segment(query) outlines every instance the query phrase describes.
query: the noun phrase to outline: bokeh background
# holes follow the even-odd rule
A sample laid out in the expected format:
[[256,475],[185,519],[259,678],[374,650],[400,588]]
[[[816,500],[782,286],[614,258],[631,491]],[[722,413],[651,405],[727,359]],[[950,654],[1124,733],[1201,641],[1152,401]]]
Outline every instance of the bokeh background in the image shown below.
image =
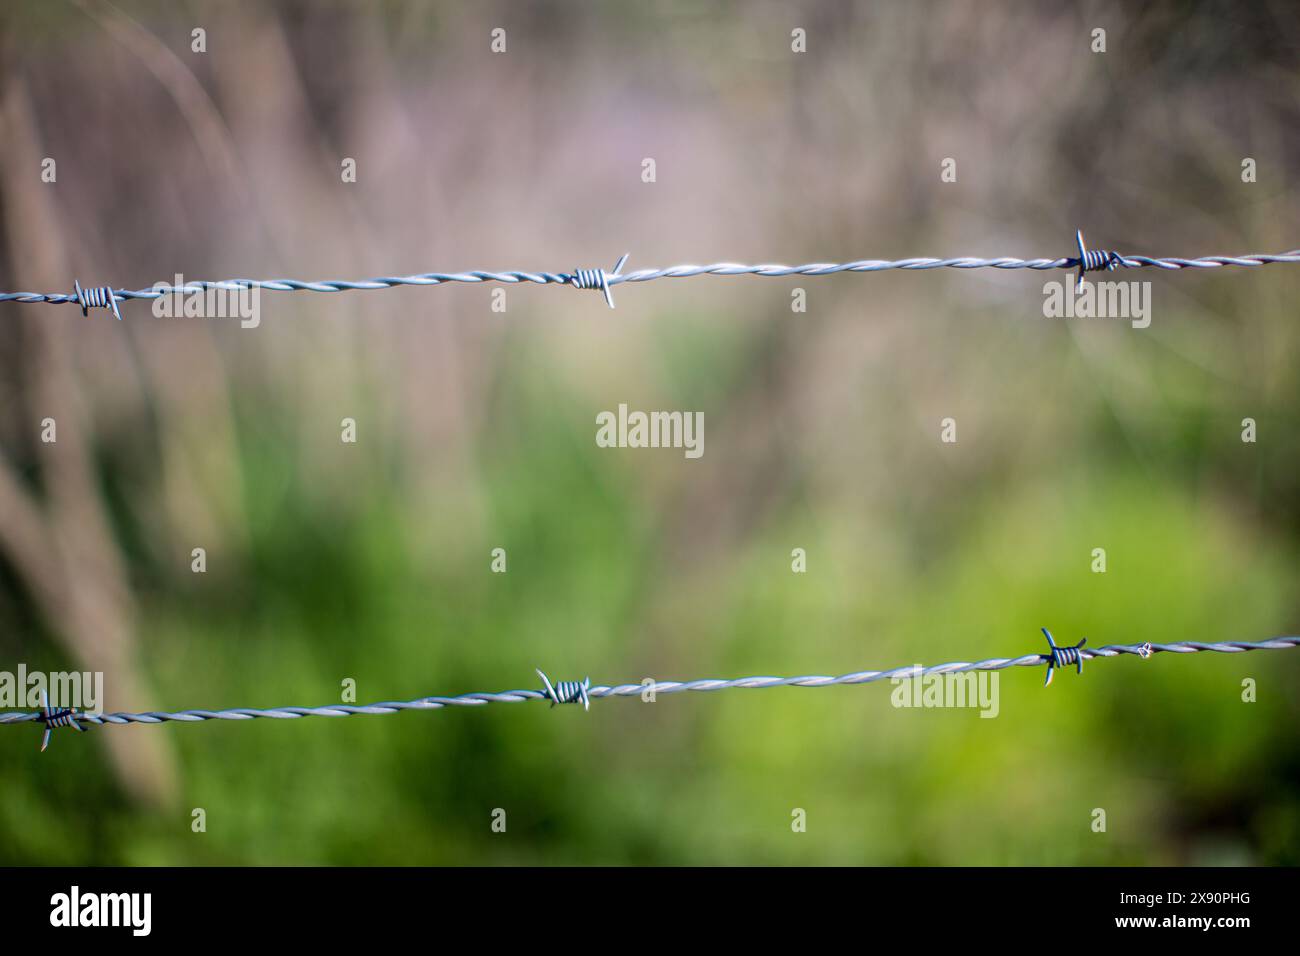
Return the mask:
[[[1152,283],[1153,325],[1042,318],[1042,273],[927,272],[796,280],[706,278],[622,287],[612,314],[593,292],[510,286],[505,314],[491,311],[490,286],[264,296],[259,329],[224,320],[165,320],[127,302],[122,323],[67,306],[0,305],[0,667],[105,671],[110,710],[330,704],[351,677],[361,702],[537,685],[532,669],[600,682],[813,673],[1035,653],[1045,624],[1070,643],[1257,639],[1297,632],[1300,531],[1299,269],[1138,274]],[[8,2],[0,13],[0,287],[36,291],[227,276],[338,278],[472,268],[542,269],[719,261],[800,262],[932,255],[1069,256],[1079,226],[1095,246],[1164,256],[1286,251],[1300,244],[1300,27],[1290,3],[123,3]],[[997,720],[966,710],[895,710],[889,686],[699,694],[571,708],[514,705],[390,717],[103,728],[39,752],[35,727],[0,728],[0,864],[517,864],[562,863],[1175,864],[1300,863],[1300,652],[1099,662],[1044,689],[1038,669],[1003,673]],[[705,455],[596,448],[594,415],[619,405],[704,412]],[[1108,573],[1090,572],[1092,548],[1107,548]],[[489,573],[494,547],[508,551],[508,573]],[[939,443],[939,420],[951,416],[959,441]],[[40,182],[42,158],[57,159],[57,184]],[[340,442],[342,418],[357,419],[357,444]],[[44,417],[57,419],[57,444],[39,442]],[[492,28],[507,30],[507,53],[490,53]],[[1107,53],[1090,52],[1092,28],[1107,29]],[[1258,443],[1240,441],[1242,418],[1258,421]],[[357,160],[358,182],[341,183],[342,157]],[[958,182],[940,183],[943,158],[957,159]],[[192,548],[206,548],[208,572],[190,572]],[[807,549],[808,573],[790,572],[794,547]],[[207,54],[190,52],[193,28],[207,30]],[[1241,182],[1242,158],[1257,160],[1258,182]],[[793,288],[807,289],[807,313],[790,311]],[[807,53],[791,53],[793,28],[807,30]],[[493,808],[507,810],[507,833],[490,831]],[[1093,808],[1108,811],[1107,833],[1091,832]]]

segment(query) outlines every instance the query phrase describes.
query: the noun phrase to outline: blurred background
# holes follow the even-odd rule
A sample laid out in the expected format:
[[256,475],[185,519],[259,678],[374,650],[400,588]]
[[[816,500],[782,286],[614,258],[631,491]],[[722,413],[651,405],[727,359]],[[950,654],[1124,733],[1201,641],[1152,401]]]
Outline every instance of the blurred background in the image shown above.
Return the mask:
[[[492,312],[491,286],[262,296],[262,322],[157,318],[139,301],[83,318],[74,306],[0,305],[0,669],[104,671],[108,710],[326,705],[355,679],[358,702],[537,686],[534,670],[596,682],[821,673],[1036,653],[1046,624],[1063,643],[1257,639],[1297,632],[1300,525],[1299,268],[1126,274],[1152,283],[1152,324],[1042,318],[1043,283],[1067,274],[950,271],[807,279],[706,278],[620,287],[614,313],[593,292],[508,286],[506,312]],[[0,16],[0,289],[34,291],[236,277],[355,278],[436,270],[608,267],[627,250],[630,269],[688,262],[799,262],[951,255],[1070,256],[1079,226],[1094,247],[1161,256],[1279,252],[1300,246],[1300,26],[1289,3],[442,3],[62,2],[7,2]],[[1300,651],[1104,661],[1042,687],[1041,669],[1005,671],[997,720],[970,710],[896,710],[889,685],[683,695],[549,710],[535,704],[333,720],[217,722],[60,733],[42,756],[36,727],[0,727],[0,864],[1300,864]],[[704,412],[705,455],[595,447],[595,414],[619,405]],[[957,420],[957,444],[938,441],[942,418]],[[489,573],[492,548],[506,549],[508,573]],[[791,573],[791,549],[806,549],[808,573]],[[40,181],[42,158],[57,159],[57,183]],[[339,441],[344,417],[357,420],[357,443]],[[1244,417],[1259,423],[1256,444],[1240,441]],[[791,53],[792,29],[806,29],[807,53]],[[39,441],[45,417],[57,420],[57,443]],[[957,160],[957,182],[939,181],[944,158]],[[792,289],[806,288],[807,312],[791,312]]]

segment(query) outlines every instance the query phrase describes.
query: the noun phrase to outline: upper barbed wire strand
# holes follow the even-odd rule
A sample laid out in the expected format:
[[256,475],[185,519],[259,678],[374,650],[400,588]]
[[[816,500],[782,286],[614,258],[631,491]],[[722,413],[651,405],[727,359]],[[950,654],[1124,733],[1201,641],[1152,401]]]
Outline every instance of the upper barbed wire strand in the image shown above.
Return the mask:
[[[244,290],[333,292],[374,290],[405,286],[429,286],[454,283],[556,284],[601,291],[612,309],[611,287],[669,278],[690,278],[704,275],[781,277],[800,276],[820,277],[841,273],[867,273],[893,270],[920,271],[945,268],[964,269],[1040,270],[1080,269],[1080,273],[1105,269],[1151,267],[1167,270],[1219,268],[1229,266],[1252,267],[1275,263],[1300,263],[1300,249],[1278,254],[1258,254],[1188,258],[1121,255],[1110,251],[1087,251],[1080,231],[1077,235],[1078,256],[1026,259],[1010,257],[911,258],[892,260],[867,259],[844,263],[811,263],[806,265],[715,263],[704,265],[686,264],[621,273],[626,253],[611,272],[603,269],[576,269],[572,272],[470,271],[381,277],[359,280],[233,279],[189,282],[179,286],[159,283],[148,289],[134,290],[100,287],[104,293],[112,292],[105,305],[117,300],[134,299],[150,300],[173,294],[187,295],[212,290]],[[71,293],[0,292],[0,301],[58,304],[74,303],[85,306],[85,297],[78,290]]]
[[[157,724],[169,721],[192,722],[211,720],[285,719],[393,714],[406,710],[430,710],[451,707],[544,700],[556,701],[556,697],[544,690],[509,690],[497,693],[469,693],[450,697],[432,696],[409,701],[389,701],[366,705],[334,705],[318,707],[284,707],[265,709],[188,710],[172,712],[90,714],[76,712],[77,720],[94,725]],[[747,688],[752,689],[785,686],[819,687],[862,684],[885,680],[915,678],[929,675],[1001,670],[1012,667],[1039,666],[1051,662],[1051,655],[1035,653],[1014,658],[995,658],[974,662],[951,662],[927,666],[909,665],[882,671],[862,671],[836,676],[809,675],[792,677],[756,676],[725,680],[657,681],[652,686],[641,683],[591,686],[586,692],[590,699],[637,696],[651,690],[656,694]],[[1158,653],[1188,654],[1201,652],[1238,653],[1269,649],[1285,649],[1300,646],[1299,636],[1286,636],[1258,642],[1241,641],[1210,643],[1188,641],[1160,644],[1110,645],[1094,649],[1080,649],[1080,656],[1087,660],[1132,655],[1145,658]],[[0,714],[0,724],[18,724],[42,719],[41,712]]]

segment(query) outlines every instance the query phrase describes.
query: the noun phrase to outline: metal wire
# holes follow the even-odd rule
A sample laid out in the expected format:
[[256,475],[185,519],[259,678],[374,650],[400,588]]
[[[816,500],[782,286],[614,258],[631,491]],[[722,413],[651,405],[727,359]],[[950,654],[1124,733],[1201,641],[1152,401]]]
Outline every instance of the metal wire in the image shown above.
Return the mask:
[[[910,665],[883,671],[863,671],[837,676],[814,675],[791,677],[756,676],[733,679],[710,679],[590,686],[590,682],[561,682],[586,693],[557,691],[543,674],[546,690],[513,690],[496,693],[469,693],[450,697],[432,696],[409,701],[390,701],[361,706],[284,707],[265,709],[189,710],[170,712],[88,714],[77,712],[75,718],[82,723],[96,725],[157,724],[169,721],[246,720],[258,718],[291,719],[306,717],[344,717],[366,714],[391,714],[406,710],[430,710],[459,706],[476,707],[491,703],[512,703],[537,700],[586,703],[591,698],[639,696],[644,693],[669,694],[690,691],[713,691],[736,688],[765,688],[781,686],[818,687],[861,684],[889,680],[978,671],[995,671],[1013,667],[1053,665],[1054,655],[1049,653],[1010,658],[995,658],[974,662],[952,662],[928,666]],[[1189,654],[1201,652],[1238,653],[1268,649],[1285,649],[1300,646],[1300,637],[1290,636],[1263,641],[1206,643],[1189,641],[1161,644],[1110,645],[1092,650],[1077,648],[1079,658],[1088,660],[1133,655],[1143,659],[1159,653]],[[0,724],[18,724],[45,719],[42,712],[0,714]]]
[[[1087,251],[1080,231],[1075,235],[1078,255],[1071,257],[1024,259],[1008,257],[913,258],[893,260],[868,259],[844,263],[814,263],[796,266],[776,264],[750,265],[724,262],[705,265],[686,264],[624,273],[620,271],[628,256],[622,256],[612,272],[601,269],[578,269],[568,273],[508,271],[471,271],[374,278],[356,281],[336,280],[305,281],[292,279],[197,281],[178,286],[160,283],[149,289],[134,290],[100,287],[94,291],[102,300],[91,305],[111,305],[115,314],[117,300],[137,299],[150,300],[173,294],[188,295],[213,290],[239,291],[244,290],[334,292],[357,290],[375,290],[401,286],[431,286],[454,282],[479,283],[483,282],[554,284],[602,292],[609,307],[614,307],[611,289],[616,285],[670,278],[689,278],[703,275],[784,277],[795,276],[825,276],[840,273],[867,273],[894,270],[919,271],[943,268],[966,269],[1038,270],[1079,269],[1078,284],[1086,271],[1152,267],[1167,270],[1218,268],[1228,266],[1255,267],[1272,263],[1300,263],[1300,249],[1278,254],[1256,254],[1191,258],[1132,256],[1109,251]],[[73,293],[0,292],[0,301],[58,304],[75,303],[86,309],[86,300],[78,283]]]

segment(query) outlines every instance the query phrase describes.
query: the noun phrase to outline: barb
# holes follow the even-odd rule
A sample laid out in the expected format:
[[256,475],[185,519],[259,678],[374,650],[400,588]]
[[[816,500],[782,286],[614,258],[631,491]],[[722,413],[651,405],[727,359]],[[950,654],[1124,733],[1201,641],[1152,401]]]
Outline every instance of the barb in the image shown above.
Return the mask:
[[110,308],[116,318],[120,321],[121,316],[117,306],[117,295],[111,287],[99,287],[83,289],[78,281],[74,279],[74,291],[75,301],[81,306],[83,316],[88,316],[89,309],[93,307],[103,307]]
[[[1083,658],[1081,651],[1086,643],[1086,638],[1082,639],[1078,644],[1073,646],[1058,647],[1055,643],[1052,635],[1047,627],[1040,628],[1047,639],[1049,647],[1047,667],[1044,686],[1050,685],[1054,675],[1054,669],[1074,663],[1076,667],[1076,673],[1081,675]],[[1146,652],[1143,656],[1149,656],[1150,650],[1149,645],[1142,645]]]
[[[1001,670],[1013,667],[1055,666],[1057,653],[1076,650],[1079,660],[1133,655],[1144,659],[1159,653],[1189,654],[1202,652],[1239,653],[1269,649],[1286,649],[1300,646],[1300,637],[1290,636],[1263,641],[1206,643],[1189,641],[1161,644],[1110,645],[1095,649],[1053,647],[1052,651],[1013,658],[993,658],[975,662],[951,662],[928,666],[910,665],[883,671],[863,671],[837,676],[810,675],[793,677],[756,676],[733,679],[708,679],[591,686],[589,680],[553,683],[538,671],[547,687],[540,690],[514,690],[495,693],[470,693],[450,697],[432,696],[409,701],[390,701],[361,706],[284,707],[267,709],[192,710],[165,712],[90,714],[59,710],[84,725],[158,724],[169,721],[196,722],[211,720],[287,719],[392,714],[407,710],[431,710],[452,707],[545,700],[555,703],[589,703],[590,699],[637,696],[652,691],[657,695],[694,691],[704,692],[740,688],[756,689],[783,686],[814,687],[864,684],[887,680],[916,678],[928,675]],[[48,712],[0,713],[0,724],[15,724],[59,718]]]
[[536,672],[544,684],[546,696],[550,698],[552,707],[561,703],[582,703],[584,710],[589,710],[590,677],[585,678],[582,682],[572,681],[561,681],[554,687],[546,674],[537,668]]
[[1123,257],[1111,251],[1089,251],[1086,247],[1081,229],[1076,234],[1076,246],[1078,253],[1078,273],[1076,281],[1076,292],[1081,291],[1083,284],[1084,276],[1087,271],[1112,271],[1123,262]]
[[1089,251],[1084,244],[1081,230],[1076,233],[1077,256],[1027,259],[1008,257],[913,258],[893,260],[869,259],[843,263],[814,263],[796,266],[776,264],[751,265],[723,262],[704,265],[685,264],[662,268],[620,272],[629,255],[621,257],[612,272],[601,269],[578,269],[568,273],[509,271],[471,271],[374,278],[354,281],[336,280],[307,281],[291,279],[196,281],[177,286],[159,282],[149,289],[133,290],[104,287],[85,291],[76,283],[73,293],[0,292],[0,302],[78,304],[85,314],[90,306],[107,306],[120,318],[116,302],[131,299],[154,300],[164,296],[202,294],[209,290],[239,291],[256,289],[277,292],[311,291],[327,293],[358,290],[375,290],[403,286],[434,286],[449,283],[525,283],[567,285],[580,290],[600,290],[610,308],[614,307],[611,289],[619,284],[647,282],[660,279],[711,276],[818,277],[842,273],[868,273],[895,270],[920,271],[943,268],[978,269],[1079,270],[1075,286],[1081,286],[1085,272],[1121,268],[1208,269],[1230,266],[1255,267],[1273,263],[1300,263],[1300,249],[1278,254],[1256,254],[1191,258],[1132,256],[1109,251]]
[[611,309],[615,307],[610,289],[610,285],[622,280],[621,270],[630,255],[626,252],[617,262],[612,273],[603,270],[581,269],[576,269],[571,277],[572,283],[577,289],[600,289],[603,293],[607,304]]
[[45,727],[40,748],[43,753],[48,747],[52,730],[57,727],[69,727],[79,732],[85,731],[79,721],[79,717],[73,709],[67,708],[51,709],[46,691],[42,689],[40,694],[42,706],[42,711],[34,716],[43,723]]

